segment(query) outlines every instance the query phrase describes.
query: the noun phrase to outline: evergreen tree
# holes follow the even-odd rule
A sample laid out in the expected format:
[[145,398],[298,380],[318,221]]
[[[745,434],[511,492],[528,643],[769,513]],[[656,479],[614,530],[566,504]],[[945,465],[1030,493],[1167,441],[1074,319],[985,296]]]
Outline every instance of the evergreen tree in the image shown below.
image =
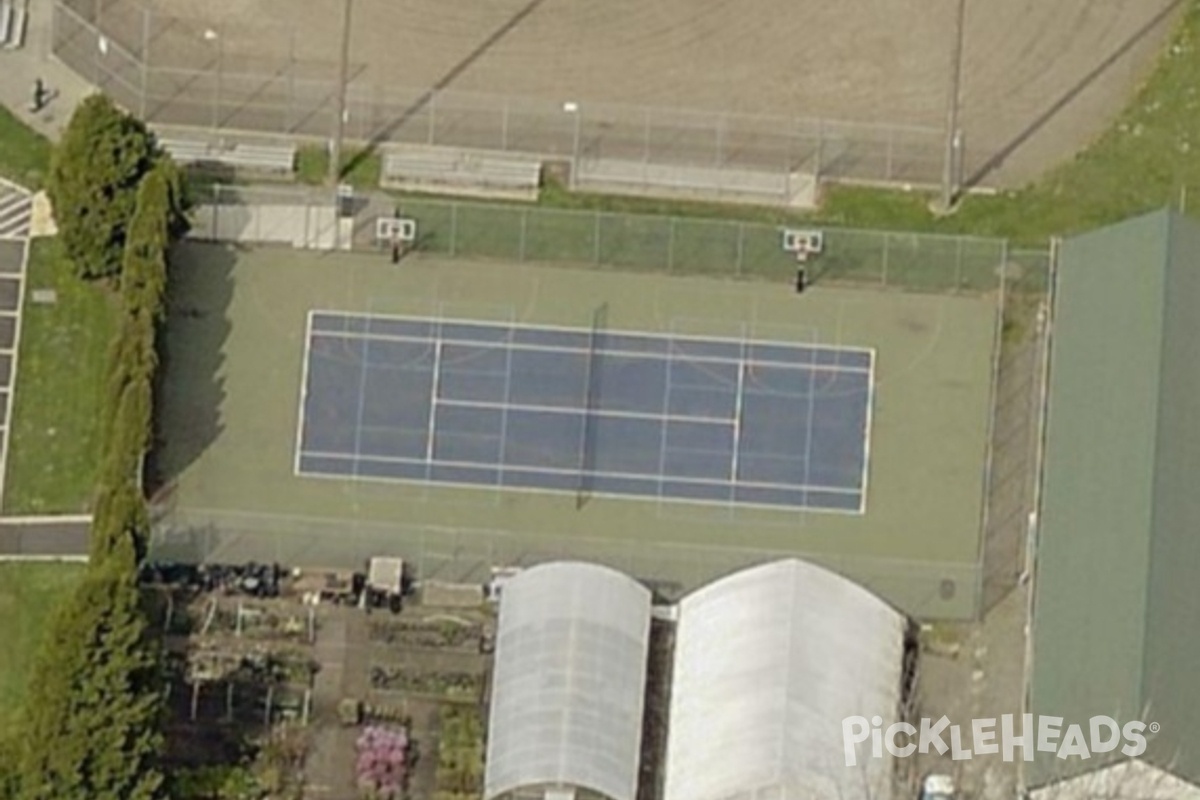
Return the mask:
[[83,278],[114,278],[120,271],[123,248],[128,226],[133,214],[138,184],[158,158],[153,136],[141,121],[119,109],[105,95],[92,95],[78,105],[53,155],[47,188],[65,250]]
[[19,764],[21,800],[155,800],[162,795],[163,778],[158,761],[162,743],[163,690],[161,650],[150,634],[136,583],[136,553],[128,540],[92,564],[74,594],[55,615],[38,658],[21,725],[22,743]]
[[19,774],[18,769],[19,751],[16,738],[0,738],[0,800],[17,800],[19,793]]
[[162,320],[166,277],[166,261],[172,235],[173,204],[171,182],[173,167],[169,161],[163,161],[149,172],[142,181],[137,192],[135,209],[130,222],[124,251],[121,281],[124,307],[127,313],[135,316],[146,315],[156,323]]

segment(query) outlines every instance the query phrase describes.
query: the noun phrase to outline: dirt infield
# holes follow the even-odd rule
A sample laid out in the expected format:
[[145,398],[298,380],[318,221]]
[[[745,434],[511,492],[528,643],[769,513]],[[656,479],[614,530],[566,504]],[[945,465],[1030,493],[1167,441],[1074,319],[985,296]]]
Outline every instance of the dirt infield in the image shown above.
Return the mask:
[[[825,118],[858,122],[938,126],[944,124],[958,0],[874,0],[735,3],[725,0],[661,0],[651,4],[626,0],[587,5],[572,0],[359,0],[353,7],[352,43],[356,89],[390,85],[523,96],[557,102],[638,104],[657,107]],[[1182,0],[974,0],[966,3],[961,120],[966,139],[966,174],[992,171],[988,181],[1020,182],[1069,157],[1103,129],[1150,69]],[[202,23],[218,29],[227,54],[277,52],[336,65],[342,4],[320,0],[213,0]],[[197,17],[192,0],[153,0],[158,13]]]

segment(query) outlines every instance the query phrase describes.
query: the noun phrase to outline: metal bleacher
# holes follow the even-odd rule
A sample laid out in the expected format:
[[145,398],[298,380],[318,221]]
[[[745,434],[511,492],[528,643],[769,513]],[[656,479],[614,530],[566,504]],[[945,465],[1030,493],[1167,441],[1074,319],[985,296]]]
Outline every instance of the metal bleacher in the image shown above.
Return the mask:
[[537,200],[542,168],[540,160],[534,157],[510,154],[428,147],[398,147],[384,151],[381,182],[385,188],[486,196],[525,200]]
[[158,141],[163,148],[177,163],[187,166],[215,166],[281,176],[291,176],[295,169],[297,149],[294,145],[275,146],[238,143],[230,146],[223,146],[204,141],[163,138]]
[[0,45],[5,49],[17,49],[23,45],[25,35],[27,10],[24,0],[0,0]]

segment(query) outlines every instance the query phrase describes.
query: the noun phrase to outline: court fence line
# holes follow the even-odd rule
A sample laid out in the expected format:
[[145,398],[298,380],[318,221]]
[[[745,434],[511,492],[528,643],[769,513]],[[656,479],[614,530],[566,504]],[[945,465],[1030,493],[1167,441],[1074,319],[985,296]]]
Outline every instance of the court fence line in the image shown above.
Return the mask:
[[[453,90],[405,87],[368,82],[363,64],[351,64],[344,132],[349,141],[478,149],[528,154],[577,166],[604,163],[697,168],[727,176],[767,175],[786,186],[794,174],[815,175],[819,181],[935,186],[941,183],[946,152],[940,127],[870,124],[774,115],[754,115],[603,103],[579,103],[569,110],[560,102]],[[308,57],[296,46],[297,31],[287,26],[231,26],[168,15],[136,0],[55,0],[52,11],[51,51],[60,61],[150,123],[327,142],[336,126],[338,64]],[[662,184],[664,177],[658,176],[646,186]]]
[[[374,250],[375,216],[403,215],[417,220],[417,252],[457,258],[481,258],[572,267],[607,268],[658,273],[793,282],[798,267],[793,255],[782,250],[782,225],[724,219],[562,209],[501,203],[404,197],[397,199],[380,192],[360,197],[352,246],[360,250]],[[826,227],[818,227],[824,233],[824,253],[807,265],[811,282],[881,287],[940,294],[990,292],[1002,288],[1002,276],[1009,273],[1036,274],[1045,258],[1043,251],[1011,251],[1005,239],[967,236]],[[197,202],[218,207],[272,205],[315,208],[332,202],[328,191],[302,187],[254,187],[213,184],[198,192]],[[193,231],[193,237],[215,239],[227,234],[203,229]],[[223,218],[218,212],[204,218]]]
[[980,556],[979,590],[984,614],[1002,600],[1020,583],[1029,568],[1027,548],[1031,522],[1038,503],[1039,432],[1043,423],[1048,334],[1047,315],[1053,283],[1054,255],[1052,251],[1015,251],[1011,260],[1025,267],[1007,274],[997,337],[998,361],[994,363],[990,430]]

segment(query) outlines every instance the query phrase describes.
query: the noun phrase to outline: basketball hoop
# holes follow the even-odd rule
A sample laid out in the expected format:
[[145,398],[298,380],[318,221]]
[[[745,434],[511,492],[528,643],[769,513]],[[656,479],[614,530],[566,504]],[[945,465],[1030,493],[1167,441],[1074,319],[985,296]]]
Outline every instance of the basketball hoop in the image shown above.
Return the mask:
[[820,255],[823,251],[823,232],[818,230],[783,229],[782,234],[782,249],[786,252],[793,253],[798,263],[805,263],[810,256]]
[[393,217],[379,217],[376,221],[376,242],[379,247],[390,250],[392,263],[398,263],[402,257],[416,240],[417,227],[416,220],[404,217],[395,216]]
[[802,294],[806,290],[809,280],[806,266],[810,258],[819,255],[823,252],[824,239],[822,231],[814,230],[784,229],[782,233],[782,248],[785,252],[792,253],[798,266],[795,282],[795,290],[797,294]]
[[402,217],[379,217],[376,221],[376,242],[382,245],[390,245],[394,243],[411,244],[416,240],[417,227],[414,219]]

